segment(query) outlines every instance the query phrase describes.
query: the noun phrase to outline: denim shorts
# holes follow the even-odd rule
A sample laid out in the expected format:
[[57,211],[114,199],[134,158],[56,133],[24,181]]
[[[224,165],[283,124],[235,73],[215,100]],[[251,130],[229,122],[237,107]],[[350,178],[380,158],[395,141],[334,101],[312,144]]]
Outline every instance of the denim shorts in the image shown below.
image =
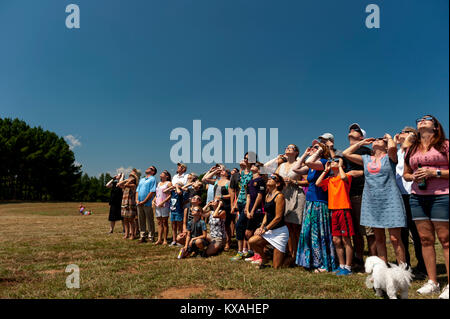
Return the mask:
[[413,220],[428,220],[440,222],[449,222],[449,194],[441,195],[421,195],[411,194],[410,198],[410,202],[412,217]]

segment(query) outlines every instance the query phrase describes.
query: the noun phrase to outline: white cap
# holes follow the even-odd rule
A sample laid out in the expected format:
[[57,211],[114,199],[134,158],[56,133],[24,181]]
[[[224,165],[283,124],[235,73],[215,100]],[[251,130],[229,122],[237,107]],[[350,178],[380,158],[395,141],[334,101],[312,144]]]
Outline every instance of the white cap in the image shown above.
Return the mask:
[[325,133],[320,136],[318,137],[326,140],[332,140],[334,143],[334,136],[330,133]]
[[360,132],[362,134],[363,138],[366,138],[366,131],[362,129],[358,123],[354,123],[349,126],[349,131],[353,129]]

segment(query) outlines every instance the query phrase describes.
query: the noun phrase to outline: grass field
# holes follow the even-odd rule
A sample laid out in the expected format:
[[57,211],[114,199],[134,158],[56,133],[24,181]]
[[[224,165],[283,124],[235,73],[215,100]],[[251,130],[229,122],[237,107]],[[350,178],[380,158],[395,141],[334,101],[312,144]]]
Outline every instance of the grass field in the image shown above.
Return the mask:
[[[364,286],[365,275],[357,274],[343,278],[329,273],[313,274],[299,267],[275,271],[270,268],[260,270],[243,261],[231,262],[232,251],[213,257],[176,260],[177,248],[158,246],[148,243],[144,244],[122,239],[120,223],[114,234],[108,234],[109,227],[107,219],[109,206],[103,203],[87,203],[86,207],[95,211],[90,217],[77,215],[78,203],[10,203],[0,205],[0,298],[376,298],[375,294]],[[80,266],[80,289],[67,289],[65,282],[68,275],[64,270],[69,263]],[[441,246],[437,245],[439,280],[442,286],[447,282]],[[420,298],[415,292],[424,281],[414,281],[409,294],[409,298]],[[394,259],[390,246],[390,259]],[[414,252],[410,246],[412,257]]]

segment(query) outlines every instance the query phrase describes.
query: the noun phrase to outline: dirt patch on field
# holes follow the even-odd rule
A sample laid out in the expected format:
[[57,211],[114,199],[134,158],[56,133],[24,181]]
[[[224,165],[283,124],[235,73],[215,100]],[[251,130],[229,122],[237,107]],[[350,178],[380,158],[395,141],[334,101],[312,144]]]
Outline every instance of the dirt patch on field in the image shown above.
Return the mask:
[[186,299],[198,296],[204,293],[210,298],[227,299],[247,299],[252,297],[239,290],[232,289],[224,290],[216,290],[218,289],[210,290],[203,286],[193,286],[189,287],[182,287],[178,288],[174,287],[168,289],[163,292],[157,297],[163,299]]
[[215,290],[213,291],[217,297],[217,298],[226,299],[247,299],[252,298],[251,296],[247,294],[240,290],[233,289],[230,289],[226,290]]
[[174,287],[168,289],[164,291],[160,294],[159,298],[164,299],[186,299],[190,297],[192,295],[196,295],[201,293],[207,287],[203,286],[194,286],[190,287],[182,287],[178,288]]

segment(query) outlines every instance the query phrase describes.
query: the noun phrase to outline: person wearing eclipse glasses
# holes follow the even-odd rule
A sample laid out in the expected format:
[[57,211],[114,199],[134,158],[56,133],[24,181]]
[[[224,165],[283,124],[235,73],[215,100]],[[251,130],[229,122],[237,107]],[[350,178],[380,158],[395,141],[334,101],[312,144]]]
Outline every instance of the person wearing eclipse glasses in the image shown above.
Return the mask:
[[[408,150],[405,157],[404,176],[406,181],[413,181],[410,200],[412,216],[421,239],[422,250],[429,281],[421,288],[417,292],[422,295],[435,294],[441,292],[437,279],[436,266],[435,233],[443,248],[448,281],[449,267],[449,185],[448,181],[449,173],[449,142],[439,121],[433,115],[425,115],[417,120],[417,138]],[[438,298],[449,299],[449,287],[448,283]]]
[[[397,147],[391,136],[386,133],[383,137],[375,138],[367,138],[355,144],[344,150],[343,155],[349,160],[364,167],[365,184],[364,185],[361,208],[361,225],[372,227],[375,234],[375,239],[378,257],[387,262],[387,255],[385,230],[388,229],[390,240],[394,250],[398,264],[406,263],[405,252],[405,248],[401,239],[401,228],[406,228],[406,213],[402,197],[396,183],[395,168],[397,161]],[[372,155],[363,155],[355,154],[355,151],[362,146],[372,145]]]

